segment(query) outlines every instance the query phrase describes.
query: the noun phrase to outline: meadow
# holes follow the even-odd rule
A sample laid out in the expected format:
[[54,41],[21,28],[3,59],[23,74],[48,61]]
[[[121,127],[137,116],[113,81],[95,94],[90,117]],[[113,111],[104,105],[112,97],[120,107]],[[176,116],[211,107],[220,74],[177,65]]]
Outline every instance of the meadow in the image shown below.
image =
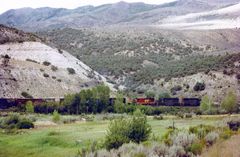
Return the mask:
[[[51,115],[31,115],[36,117],[36,122],[35,129],[26,130],[22,130],[17,133],[13,134],[8,134],[1,130],[0,131],[0,157],[47,157],[51,156],[52,157],[56,156],[61,157],[74,157],[81,148],[89,147],[94,141],[100,145],[104,140],[110,120],[106,118],[100,118],[102,115],[95,116],[94,120],[88,121],[77,121],[73,123],[65,124],[61,122],[57,124],[53,123],[48,124],[51,120]],[[148,117],[148,122],[152,128],[152,136],[150,140],[162,137],[166,132],[168,127],[173,125],[180,129],[187,129],[191,126],[194,126],[202,124],[215,126],[223,124],[225,120],[229,115],[215,116],[195,116],[192,118],[188,118],[182,119],[175,116],[164,116],[163,120],[158,120],[153,117]],[[61,120],[67,117],[61,116]],[[78,118],[78,116],[74,116],[71,118]],[[45,123],[49,125],[40,125]],[[234,116],[240,117],[240,115],[236,115]]]

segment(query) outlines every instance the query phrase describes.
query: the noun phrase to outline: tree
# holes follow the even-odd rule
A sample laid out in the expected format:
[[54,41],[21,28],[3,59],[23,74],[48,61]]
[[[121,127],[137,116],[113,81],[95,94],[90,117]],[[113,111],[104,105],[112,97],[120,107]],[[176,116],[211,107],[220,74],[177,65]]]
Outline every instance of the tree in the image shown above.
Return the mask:
[[29,113],[34,113],[34,107],[32,101],[27,101],[26,106],[26,112]]
[[122,93],[117,93],[116,98],[116,100],[114,102],[114,111],[117,113],[124,113],[125,111],[125,104],[123,102],[124,97]]
[[160,93],[158,97],[159,99],[164,98],[170,98],[171,97],[169,93],[165,92],[161,93]]
[[211,109],[213,105],[213,103],[211,99],[206,95],[202,98],[200,106],[200,110],[204,113],[205,113],[211,110]]
[[229,113],[233,113],[233,112],[237,111],[238,107],[237,102],[237,96],[235,91],[231,90],[229,91],[228,91],[227,95],[226,95],[221,104],[221,107]]
[[64,101],[62,102],[63,106],[67,108],[69,115],[71,113],[72,107],[73,106],[75,105],[75,96],[77,95],[73,94],[69,94],[64,96]]
[[148,98],[155,98],[155,93],[153,91],[149,91],[145,93],[145,96]]

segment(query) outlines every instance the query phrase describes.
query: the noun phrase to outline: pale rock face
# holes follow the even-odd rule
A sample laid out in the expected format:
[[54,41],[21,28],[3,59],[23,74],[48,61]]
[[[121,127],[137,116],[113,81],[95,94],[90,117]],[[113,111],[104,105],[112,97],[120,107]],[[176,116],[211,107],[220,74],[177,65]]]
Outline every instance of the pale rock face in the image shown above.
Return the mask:
[[[22,43],[9,43],[0,45],[0,55],[3,56],[7,55],[11,57],[11,58],[7,66],[2,65],[3,60],[2,56],[0,62],[1,63],[0,76],[0,86],[2,90],[0,92],[0,97],[21,97],[21,92],[26,92],[33,96],[38,98],[47,97],[62,97],[66,94],[79,92],[81,89],[86,88],[92,87],[102,82],[103,82],[111,86],[109,83],[107,83],[105,78],[94,71],[82,62],[77,59],[65,51],[61,53],[56,49],[50,47],[42,43],[38,42],[26,42]],[[69,74],[67,68],[72,68],[75,70],[75,74]],[[52,64],[48,66],[43,65],[44,60]],[[52,70],[51,65],[58,67],[56,71]]]

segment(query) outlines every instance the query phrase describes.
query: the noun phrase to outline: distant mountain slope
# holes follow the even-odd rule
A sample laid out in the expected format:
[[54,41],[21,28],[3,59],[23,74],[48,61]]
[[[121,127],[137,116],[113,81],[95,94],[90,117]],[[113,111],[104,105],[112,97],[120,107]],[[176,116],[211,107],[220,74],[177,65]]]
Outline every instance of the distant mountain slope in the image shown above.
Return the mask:
[[163,19],[171,16],[184,15],[190,13],[195,13],[207,11],[224,7],[235,4],[239,1],[236,0],[226,1],[213,0],[209,1],[203,0],[177,0],[177,1],[161,5],[152,5],[141,3],[131,3],[121,2],[113,4],[108,4],[95,7],[91,6],[86,6],[77,8],[71,10],[62,8],[58,9],[52,8],[41,8],[35,9],[29,8],[25,8],[13,10],[10,10],[0,15],[0,23],[5,25],[12,26],[22,29],[30,31],[42,30],[47,29],[64,28],[69,27],[74,28],[85,27],[117,25],[147,25],[156,24]]
[[[0,97],[23,97],[21,93],[26,92],[34,97],[39,98],[46,97],[54,97],[58,98],[63,96],[68,93],[73,93],[78,92],[82,89],[91,87],[96,85],[102,82],[106,83],[106,79],[94,71],[77,59],[65,51],[59,50],[55,48],[50,47],[39,41],[33,41],[28,39],[32,39],[32,36],[28,34],[23,32],[19,35],[19,31],[14,29],[8,28],[0,25],[0,34],[5,34],[4,39],[8,39],[8,43],[0,44],[0,91]],[[19,38],[21,39],[19,43]]]
[[[143,27],[113,26],[115,27],[72,29],[69,28],[40,32],[39,35],[58,47],[66,50],[103,75],[114,83],[116,87],[126,87],[126,90],[137,93],[148,90],[159,91],[166,91],[177,96],[185,95],[188,96],[201,96],[208,93],[217,97],[221,97],[228,88],[238,88],[237,80],[235,76],[239,73],[238,67],[240,59],[240,46],[239,42],[240,38],[240,30],[235,29],[231,30],[210,30],[206,31],[186,30],[182,31],[174,30],[162,30],[151,27]],[[192,89],[197,82],[206,82],[206,90],[201,92],[197,92]],[[182,87],[181,90],[174,93],[175,86],[178,87],[178,83]],[[226,88],[217,88],[226,83]],[[229,71],[229,75],[223,74],[223,71]],[[189,85],[188,89],[184,89],[187,83]],[[214,93],[215,89],[218,92]]]
[[169,17],[161,21],[162,25],[159,26],[161,27],[177,29],[212,29],[233,28],[240,28],[240,3],[234,5],[225,7],[220,9],[202,12],[196,13],[191,13],[186,15]]

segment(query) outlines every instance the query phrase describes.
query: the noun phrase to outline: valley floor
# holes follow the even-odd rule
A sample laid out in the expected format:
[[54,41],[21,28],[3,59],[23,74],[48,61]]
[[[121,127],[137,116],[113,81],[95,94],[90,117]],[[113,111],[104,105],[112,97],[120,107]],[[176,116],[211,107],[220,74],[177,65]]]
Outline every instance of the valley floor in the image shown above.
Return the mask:
[[[85,121],[80,121],[75,123],[69,124],[58,124],[58,125],[50,123],[52,117],[44,115],[31,115],[36,116],[37,120],[44,121],[50,125],[43,126],[39,125],[35,128],[30,130],[24,130],[17,134],[7,134],[0,130],[0,157],[50,157],[75,157],[79,149],[89,146],[93,141],[103,142],[104,138],[106,134],[108,125],[110,121],[101,119],[97,120],[95,115],[95,120],[90,122]],[[156,120],[152,117],[148,117],[148,122],[152,127],[153,132],[155,137],[162,137],[166,132],[168,127],[173,125],[173,121],[176,128],[182,129],[186,129],[191,126],[195,126],[201,124],[219,126],[217,125],[221,125],[228,116],[227,114],[222,116],[197,116],[192,118],[186,119],[181,119],[177,117],[173,116],[164,116],[164,120]],[[233,138],[233,144],[237,142],[239,147],[240,138],[238,141]],[[240,117],[240,115],[236,115],[234,116]],[[215,149],[219,149],[217,145]],[[208,150],[211,151],[214,153],[214,150]],[[64,119],[64,116],[60,117]],[[222,143],[225,145],[228,143]]]

